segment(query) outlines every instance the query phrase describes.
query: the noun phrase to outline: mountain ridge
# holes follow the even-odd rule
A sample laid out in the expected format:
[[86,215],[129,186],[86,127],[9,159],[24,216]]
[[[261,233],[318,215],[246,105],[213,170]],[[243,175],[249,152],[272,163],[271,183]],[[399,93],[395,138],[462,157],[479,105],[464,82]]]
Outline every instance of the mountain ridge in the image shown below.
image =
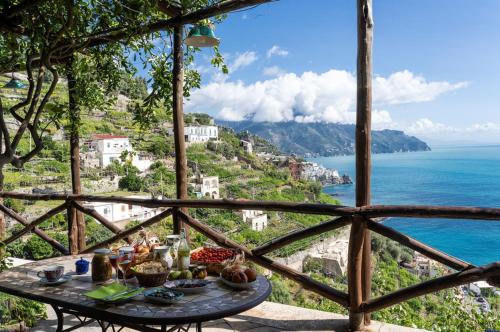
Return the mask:
[[[286,122],[263,122],[241,121],[237,122],[225,121],[216,121],[219,125],[231,128],[238,132],[247,131],[251,133],[262,137],[268,140],[282,151],[286,153],[307,157],[316,156],[325,156],[348,155],[354,154],[355,150],[355,125],[351,124],[327,123],[300,123],[292,121]],[[386,129],[372,131],[372,149],[373,153],[387,153],[421,151],[429,151],[430,147],[423,141],[416,137],[407,135],[403,131],[397,130]]]

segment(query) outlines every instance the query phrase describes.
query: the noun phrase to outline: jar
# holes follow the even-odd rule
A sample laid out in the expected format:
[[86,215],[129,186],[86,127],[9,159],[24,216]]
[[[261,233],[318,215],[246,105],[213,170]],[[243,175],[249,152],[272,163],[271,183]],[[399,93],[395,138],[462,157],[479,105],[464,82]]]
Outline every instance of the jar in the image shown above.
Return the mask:
[[92,268],[91,270],[92,280],[96,282],[102,282],[111,279],[112,273],[112,266],[109,257],[111,250],[107,249],[98,249],[94,251],[94,256],[92,259]]
[[198,279],[205,279],[208,275],[207,269],[206,266],[201,265],[197,265],[192,272],[193,274],[193,278]]
[[89,262],[86,260],[82,258],[81,259],[76,261],[75,264],[76,270],[76,274],[80,275],[85,274],[88,272],[89,268]]
[[171,248],[170,249],[170,254],[173,260],[173,267],[177,267],[177,252],[179,244],[180,238],[180,237],[181,236],[173,234],[175,235],[167,235],[166,240],[166,245]]
[[170,254],[170,247],[166,246],[158,246],[153,249],[153,259],[161,262],[163,266],[167,267],[169,269],[171,268],[173,264],[173,260]]
[[[124,246],[120,248],[119,249],[119,255],[122,259],[126,260],[127,259],[133,262],[134,262],[135,256],[135,251],[133,247],[129,246]],[[126,257],[127,258],[123,258],[125,255]]]

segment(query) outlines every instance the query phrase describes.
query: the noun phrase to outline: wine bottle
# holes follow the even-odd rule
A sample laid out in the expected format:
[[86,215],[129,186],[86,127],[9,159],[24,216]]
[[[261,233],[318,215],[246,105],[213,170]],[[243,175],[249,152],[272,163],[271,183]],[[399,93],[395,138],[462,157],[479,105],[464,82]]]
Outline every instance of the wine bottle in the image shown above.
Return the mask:
[[177,268],[179,271],[188,270],[190,263],[190,248],[186,238],[186,234],[184,229],[181,229],[180,238],[179,244],[177,252]]

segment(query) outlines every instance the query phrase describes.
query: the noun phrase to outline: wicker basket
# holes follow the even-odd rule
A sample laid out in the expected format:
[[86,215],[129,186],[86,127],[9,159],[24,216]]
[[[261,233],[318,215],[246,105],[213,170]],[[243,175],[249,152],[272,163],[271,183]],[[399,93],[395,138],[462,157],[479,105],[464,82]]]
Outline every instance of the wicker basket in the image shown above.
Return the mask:
[[170,270],[160,273],[142,273],[135,270],[134,267],[148,261],[152,261],[151,256],[147,256],[140,260],[136,259],[133,266],[130,270],[137,279],[140,285],[144,287],[155,287],[164,284],[167,280]]
[[141,272],[134,271],[134,274],[138,281],[141,286],[146,287],[154,287],[163,285],[167,280],[168,274],[169,276],[169,271],[161,273],[151,274],[139,273]]

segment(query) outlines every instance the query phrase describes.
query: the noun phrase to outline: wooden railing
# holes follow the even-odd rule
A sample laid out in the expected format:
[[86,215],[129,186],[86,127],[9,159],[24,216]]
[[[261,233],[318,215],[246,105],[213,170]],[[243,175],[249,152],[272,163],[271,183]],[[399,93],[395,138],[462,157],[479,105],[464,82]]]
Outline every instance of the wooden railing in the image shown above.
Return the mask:
[[[491,208],[422,206],[369,206],[356,208],[336,205],[265,201],[215,200],[160,200],[107,196],[45,194],[29,194],[10,192],[1,192],[0,197],[25,200],[55,200],[64,202],[30,222],[12,210],[0,204],[1,211],[26,227],[16,232],[2,242],[7,245],[31,231],[63,254],[87,253],[101,247],[106,247],[119,240],[130,241],[130,236],[142,229],[157,223],[174,213],[183,222],[221,246],[240,250],[245,253],[246,258],[265,268],[275,272],[300,284],[305,288],[356,312],[365,313],[376,311],[412,298],[467,283],[484,280],[495,286],[500,287],[500,261],[479,267],[464,261],[424,244],[419,241],[371,219],[382,217],[404,217],[466,219],[500,221],[500,209]],[[362,268],[356,261],[359,244],[355,232],[360,229],[368,229],[412,249],[457,271],[453,273],[398,290],[392,293],[364,301],[359,307],[353,308],[350,298],[351,292],[362,293],[360,289],[352,289],[360,283],[348,284],[348,294],[317,281],[306,274],[297,271],[275,261],[265,255],[275,250],[300,240],[327,232],[348,225],[355,225],[351,229],[348,260],[349,270],[354,270]],[[274,239],[254,249],[250,249],[232,240],[185,212],[185,208],[205,208],[239,210],[262,210],[333,216],[330,220],[308,228],[295,231]],[[92,217],[115,234],[112,237],[90,247],[77,248],[77,232],[68,224],[69,248],[66,248],[37,227],[44,221],[57,214],[73,208]],[[120,203],[166,209],[151,218],[127,230],[122,230],[92,208],[86,207],[81,202],[101,202]]]

